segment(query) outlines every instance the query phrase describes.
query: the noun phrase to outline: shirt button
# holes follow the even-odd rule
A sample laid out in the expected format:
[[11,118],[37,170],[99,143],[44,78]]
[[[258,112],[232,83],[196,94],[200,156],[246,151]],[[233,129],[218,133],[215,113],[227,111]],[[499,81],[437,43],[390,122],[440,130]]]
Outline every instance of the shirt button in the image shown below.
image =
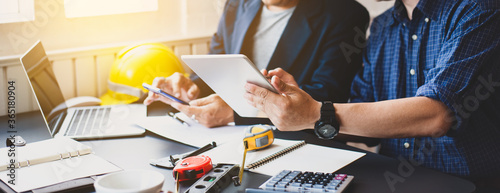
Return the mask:
[[429,22],[429,18],[426,18],[424,19],[426,23]]
[[411,145],[407,142],[406,143],[405,141],[404,146],[407,150],[410,146]]
[[410,69],[410,75],[415,75],[415,70],[414,69]]
[[418,36],[414,34],[413,36],[412,34],[412,39],[415,40],[417,40]]

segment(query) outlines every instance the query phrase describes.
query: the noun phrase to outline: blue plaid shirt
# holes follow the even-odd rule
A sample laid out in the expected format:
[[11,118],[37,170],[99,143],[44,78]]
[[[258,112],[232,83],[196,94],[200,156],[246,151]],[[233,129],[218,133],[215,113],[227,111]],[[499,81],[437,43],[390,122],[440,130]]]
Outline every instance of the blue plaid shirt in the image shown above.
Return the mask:
[[370,36],[364,54],[364,68],[354,79],[351,94],[351,102],[371,102],[410,97],[423,96],[443,102],[455,116],[454,125],[445,136],[437,138],[426,137],[414,138],[384,139],[382,141],[380,153],[393,157],[406,160],[413,164],[435,169],[447,173],[470,178],[500,176],[500,170],[500,20],[500,0],[420,0],[413,14],[413,19],[409,21],[404,4],[397,0],[394,7],[374,19],[370,31]]

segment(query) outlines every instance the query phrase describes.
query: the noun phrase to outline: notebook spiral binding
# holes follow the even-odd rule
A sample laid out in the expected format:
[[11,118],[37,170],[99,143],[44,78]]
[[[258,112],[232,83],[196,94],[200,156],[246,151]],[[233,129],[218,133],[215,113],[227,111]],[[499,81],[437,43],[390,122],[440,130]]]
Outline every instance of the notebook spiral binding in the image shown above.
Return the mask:
[[247,169],[254,169],[259,167],[269,162],[286,154],[303,146],[307,144],[306,143],[305,141],[300,142],[302,143],[298,143],[294,145],[277,152],[273,154],[256,161],[256,162],[253,163],[246,166]]

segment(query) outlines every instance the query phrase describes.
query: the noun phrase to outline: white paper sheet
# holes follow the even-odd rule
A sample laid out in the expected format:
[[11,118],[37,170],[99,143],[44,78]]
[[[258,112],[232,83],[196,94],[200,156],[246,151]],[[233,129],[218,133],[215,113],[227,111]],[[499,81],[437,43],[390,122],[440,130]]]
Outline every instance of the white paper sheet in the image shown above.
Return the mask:
[[[365,155],[364,153],[333,148],[309,144],[300,147],[259,167],[248,170],[250,171],[272,176],[283,170],[293,170],[331,173],[336,171]],[[243,145],[242,141],[235,141],[235,140],[203,153],[211,158],[213,163],[229,163],[241,165],[243,154]],[[268,148],[257,151],[252,151],[247,153],[246,166],[260,159],[298,143],[302,142],[300,141],[279,139],[274,139],[273,144]]]
[[168,116],[147,117],[139,122],[138,125],[150,131],[166,138],[199,148],[204,146],[214,141],[219,145],[231,140],[238,139],[243,139],[245,126],[227,126],[212,128],[208,128],[191,120],[183,114],[179,114],[180,118],[186,121],[191,126],[187,126]]
[[13,185],[7,182],[11,180],[7,175],[9,171],[0,172],[0,179],[8,185],[14,190],[18,192],[22,192],[55,184],[70,180],[96,175],[118,171],[122,169],[104,159],[93,154],[88,154],[88,155],[50,162],[16,169],[16,185]]
[[331,173],[336,171],[358,159],[365,155],[365,153],[363,153],[327,147],[310,144],[305,145],[267,164],[261,166],[250,171],[268,175],[275,175],[285,169],[289,170],[310,171],[316,172]]

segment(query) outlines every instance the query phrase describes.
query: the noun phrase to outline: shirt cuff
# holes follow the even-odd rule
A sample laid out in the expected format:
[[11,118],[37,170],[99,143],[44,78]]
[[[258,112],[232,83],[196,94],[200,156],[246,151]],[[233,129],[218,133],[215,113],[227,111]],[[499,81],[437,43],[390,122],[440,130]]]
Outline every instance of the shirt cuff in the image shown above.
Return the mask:
[[434,99],[443,103],[448,107],[449,113],[453,113],[453,118],[449,121],[453,122],[451,126],[446,135],[451,136],[460,131],[463,126],[463,122],[467,114],[463,110],[463,105],[458,104],[459,98],[455,93],[451,92],[445,88],[440,85],[433,83],[428,83],[418,88],[417,93],[416,91],[416,96],[422,96]]

